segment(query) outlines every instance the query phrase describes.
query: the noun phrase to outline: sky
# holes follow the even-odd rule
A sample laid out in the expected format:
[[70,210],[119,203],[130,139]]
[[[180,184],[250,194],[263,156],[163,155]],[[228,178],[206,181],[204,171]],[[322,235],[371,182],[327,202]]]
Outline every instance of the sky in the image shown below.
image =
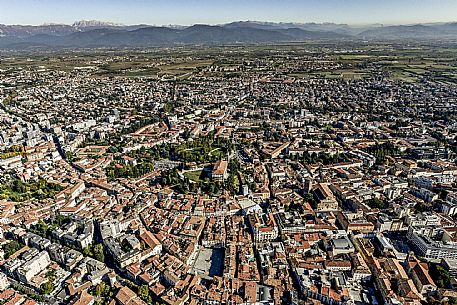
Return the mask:
[[70,24],[77,20],[97,20],[128,24],[168,25],[173,24],[188,25],[200,23],[209,24],[218,24],[242,20],[248,20],[282,22],[328,22],[352,24],[370,24],[374,23],[391,24],[403,24],[457,21],[457,0],[0,0],[0,24],[26,24],[37,25],[47,23],[61,23]]

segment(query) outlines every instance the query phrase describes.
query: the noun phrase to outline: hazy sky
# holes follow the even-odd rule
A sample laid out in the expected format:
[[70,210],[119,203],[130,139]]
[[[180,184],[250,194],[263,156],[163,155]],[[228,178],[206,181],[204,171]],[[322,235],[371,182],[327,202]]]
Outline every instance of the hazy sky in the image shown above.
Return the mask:
[[448,21],[457,21],[457,0],[0,0],[0,23],[13,24],[72,23],[76,20],[97,20],[117,22],[127,24],[137,24],[142,23],[159,25],[174,24],[188,25],[198,23],[216,24],[240,20],[278,21],[289,22],[330,22],[354,24],[378,23],[391,24]]

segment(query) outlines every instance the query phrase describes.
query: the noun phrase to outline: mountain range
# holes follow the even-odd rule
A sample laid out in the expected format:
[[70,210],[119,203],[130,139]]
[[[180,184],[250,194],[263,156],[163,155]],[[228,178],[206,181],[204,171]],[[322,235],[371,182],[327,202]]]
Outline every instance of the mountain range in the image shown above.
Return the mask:
[[457,23],[440,23],[386,26],[381,25],[353,26],[344,24],[326,23],[281,23],[250,21],[241,21],[218,25],[209,25],[199,24],[191,26],[152,26],[144,24],[136,25],[125,25],[107,22],[93,21],[78,21],[71,25],[59,24],[46,24],[38,26],[22,25],[0,25],[0,48],[7,48],[20,49],[33,47],[66,48],[128,47],[151,47],[181,45],[213,45],[294,42],[314,40],[402,40],[406,39],[415,40],[457,40]]

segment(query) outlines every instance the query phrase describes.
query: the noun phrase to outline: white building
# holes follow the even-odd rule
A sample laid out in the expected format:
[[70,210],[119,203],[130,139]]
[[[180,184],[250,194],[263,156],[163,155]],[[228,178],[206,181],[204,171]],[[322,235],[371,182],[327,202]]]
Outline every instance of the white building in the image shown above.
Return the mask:
[[[454,260],[457,259],[457,243],[451,241],[447,233],[443,232],[439,233],[436,227],[424,227],[420,228],[414,227],[410,227],[407,236],[415,251],[416,255],[423,257],[430,260],[440,260],[446,258]],[[442,234],[442,237],[439,239],[435,238],[437,234]]]
[[1,273],[0,274],[0,291],[4,291],[9,285],[9,281],[6,275],[7,274]]
[[405,219],[405,223],[410,226],[415,226],[413,227],[420,226],[439,226],[441,223],[440,217],[437,215],[430,212],[420,213],[422,214],[412,215],[407,215]]
[[273,240],[278,237],[279,230],[273,215],[270,211],[270,213],[254,214],[249,215],[249,220],[251,227],[255,242],[261,242]]
[[44,251],[40,251],[36,256],[34,256],[31,260],[27,261],[15,271],[19,280],[25,283],[29,283],[32,278],[39,273],[49,266],[51,262],[48,252]]

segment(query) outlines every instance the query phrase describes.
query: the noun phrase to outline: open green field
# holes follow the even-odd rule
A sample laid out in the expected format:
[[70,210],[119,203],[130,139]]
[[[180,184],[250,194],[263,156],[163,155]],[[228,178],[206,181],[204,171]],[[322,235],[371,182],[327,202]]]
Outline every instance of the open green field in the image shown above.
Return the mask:
[[195,182],[202,181],[202,171],[200,170],[196,170],[198,171],[189,171],[184,173],[184,176],[188,178],[191,181]]
[[202,147],[195,147],[191,148],[179,149],[176,152],[178,156],[185,161],[197,161],[197,163],[212,161],[223,159],[226,155],[222,149],[217,147],[212,149],[208,152],[208,148]]
[[197,72],[202,68],[212,64],[212,61],[199,61],[192,60],[173,64],[165,64],[161,65],[160,63],[152,65],[152,63],[147,61],[139,61],[117,62],[107,64],[100,67],[100,70],[97,74],[105,76],[114,76],[137,77],[148,77],[159,78],[165,76],[174,76],[178,77],[183,75],[190,74]]
[[[360,43],[352,42],[335,44],[331,42],[317,41],[308,42],[242,46],[235,45],[212,47],[193,47],[155,48],[140,50],[78,50],[43,53],[35,52],[11,54],[1,57],[1,68],[6,76],[18,68],[36,70],[54,70],[68,72],[84,70],[92,77],[111,77],[144,78],[167,80],[186,81],[194,76],[219,77],[230,77],[254,71],[268,71],[274,73],[281,73],[295,78],[310,79],[320,78],[333,79],[356,80],[370,77],[374,71],[383,72],[388,78],[398,81],[415,82],[425,79],[442,83],[457,84],[457,49],[451,45],[410,45],[386,43]],[[329,62],[328,66],[323,65],[318,69],[303,67],[304,70],[288,71],[287,67],[299,60],[314,62]],[[254,64],[246,70],[242,71],[236,69],[247,62]],[[211,66],[220,68],[218,69],[205,70]]]

